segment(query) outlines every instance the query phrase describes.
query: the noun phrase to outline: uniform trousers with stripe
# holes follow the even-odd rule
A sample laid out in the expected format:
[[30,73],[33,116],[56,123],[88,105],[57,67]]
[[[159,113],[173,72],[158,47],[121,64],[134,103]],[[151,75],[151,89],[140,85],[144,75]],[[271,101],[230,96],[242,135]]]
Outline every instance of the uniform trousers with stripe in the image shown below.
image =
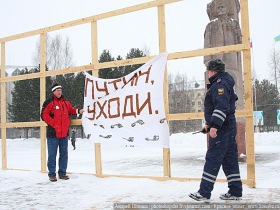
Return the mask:
[[208,149],[206,155],[204,169],[201,180],[199,192],[203,197],[210,198],[215,182],[221,166],[227,178],[229,191],[228,191],[231,195],[241,197],[242,195],[242,185],[239,168],[238,161],[238,153],[236,141],[236,120],[235,119],[224,122],[223,127],[217,130],[217,137],[212,139],[209,135],[209,142]]

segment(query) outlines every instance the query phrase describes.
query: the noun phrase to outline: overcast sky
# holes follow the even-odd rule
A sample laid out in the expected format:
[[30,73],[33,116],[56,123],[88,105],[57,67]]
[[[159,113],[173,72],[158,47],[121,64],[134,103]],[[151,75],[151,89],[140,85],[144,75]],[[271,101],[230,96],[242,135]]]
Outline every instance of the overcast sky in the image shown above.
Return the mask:
[[[74,0],[50,0],[46,1],[38,0],[1,0],[0,12],[2,19],[0,22],[0,38],[58,24],[106,12],[141,3],[148,2],[148,0],[84,0],[80,1]],[[109,50],[113,57],[120,55],[124,58],[131,48],[139,48],[143,50],[148,49],[151,55],[159,54],[158,47],[157,22],[157,12],[156,7],[138,12],[115,17],[110,19],[103,20],[98,22],[98,30],[99,54],[104,49]],[[167,50],[169,53],[199,49],[203,48],[205,27],[209,21],[206,11],[206,6],[211,0],[185,0],[180,2],[166,5]],[[274,37],[280,34],[280,25],[279,20],[280,0],[249,0],[250,31],[253,42],[252,63],[258,79],[270,79],[269,68],[267,64],[273,47],[280,51],[280,42],[274,43]],[[58,33],[64,36],[69,36],[74,56],[74,61],[76,65],[85,65],[91,62],[90,33],[90,24],[85,24],[71,29],[66,29],[50,33],[52,35]],[[33,65],[32,56],[35,50],[35,44],[38,40],[39,36],[32,37],[6,43],[6,65]],[[197,58],[168,61],[168,70],[173,73],[177,72],[186,73],[190,80],[197,79],[195,80],[203,79],[203,73],[205,69],[202,56]]]

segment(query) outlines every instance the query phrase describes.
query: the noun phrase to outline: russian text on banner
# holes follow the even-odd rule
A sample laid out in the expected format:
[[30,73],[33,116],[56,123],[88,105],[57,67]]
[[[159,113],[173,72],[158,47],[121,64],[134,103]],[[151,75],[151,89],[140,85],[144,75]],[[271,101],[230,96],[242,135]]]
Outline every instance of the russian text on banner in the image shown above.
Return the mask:
[[91,141],[98,143],[121,144],[125,145],[130,144],[143,146],[169,148],[169,130],[164,107],[163,90],[164,74],[168,53],[162,53],[145,64],[133,72],[124,77],[116,79],[102,79],[86,74],[85,84],[84,107],[85,111],[83,115],[82,122],[85,134],[89,137]]

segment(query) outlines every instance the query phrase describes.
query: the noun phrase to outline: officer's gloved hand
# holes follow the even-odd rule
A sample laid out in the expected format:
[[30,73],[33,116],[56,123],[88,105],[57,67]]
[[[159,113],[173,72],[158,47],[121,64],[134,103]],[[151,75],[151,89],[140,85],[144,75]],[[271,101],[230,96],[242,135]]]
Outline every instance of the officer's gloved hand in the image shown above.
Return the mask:
[[210,128],[207,128],[207,131],[204,127],[201,131],[201,133],[205,134],[209,132],[210,130]]

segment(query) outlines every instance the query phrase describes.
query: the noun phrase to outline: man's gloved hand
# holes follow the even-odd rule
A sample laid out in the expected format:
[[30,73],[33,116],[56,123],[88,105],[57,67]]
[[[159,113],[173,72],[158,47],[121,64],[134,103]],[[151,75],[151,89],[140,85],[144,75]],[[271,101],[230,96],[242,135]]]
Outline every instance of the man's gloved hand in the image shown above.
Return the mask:
[[201,133],[205,134],[209,132],[210,130],[207,126],[207,129],[204,127],[202,130],[191,133],[194,134]]
[[210,130],[208,127],[206,130],[205,126],[200,132],[204,134],[208,133]]

